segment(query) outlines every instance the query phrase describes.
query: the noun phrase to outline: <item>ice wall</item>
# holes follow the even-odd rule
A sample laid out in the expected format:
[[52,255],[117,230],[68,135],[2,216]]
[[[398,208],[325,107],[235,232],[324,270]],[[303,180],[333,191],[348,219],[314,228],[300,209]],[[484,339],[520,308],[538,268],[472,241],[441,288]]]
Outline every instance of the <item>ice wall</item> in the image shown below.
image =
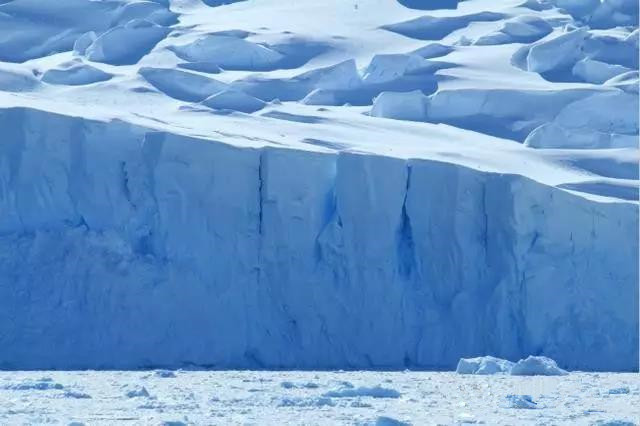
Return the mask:
[[0,111],[0,310],[0,368],[121,368],[199,366],[222,368],[453,368],[459,358],[488,354],[515,359],[531,354],[549,355],[566,369],[629,370],[638,369],[638,207],[636,203],[592,201],[520,176],[486,173],[453,164],[424,160],[406,160],[353,153],[325,154],[274,148],[250,149],[152,131],[120,122],[101,123],[20,108]]

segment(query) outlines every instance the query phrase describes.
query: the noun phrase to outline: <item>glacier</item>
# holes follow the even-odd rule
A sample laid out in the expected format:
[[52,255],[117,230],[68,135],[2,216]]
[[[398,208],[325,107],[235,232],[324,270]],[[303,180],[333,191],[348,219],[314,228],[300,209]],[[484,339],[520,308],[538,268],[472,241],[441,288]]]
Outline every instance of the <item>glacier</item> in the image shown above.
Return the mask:
[[[166,366],[341,368],[450,368],[462,355],[488,353],[511,359],[529,353],[545,353],[570,369],[634,369],[637,362],[637,244],[628,234],[638,228],[638,204],[626,202],[594,202],[513,174],[489,173],[445,162],[349,153],[328,154],[276,148],[244,149],[119,123],[104,123],[23,108],[2,110],[2,127],[7,129],[2,157],[2,209],[1,236],[2,364],[3,368],[127,368]],[[624,250],[617,249],[620,241],[630,242]]]
[[[67,0],[41,10],[34,0],[0,1],[0,348],[0,369],[123,369],[196,367],[222,369],[455,369],[458,359],[490,355],[515,361],[533,354],[548,356],[568,370],[631,371],[639,369],[638,118],[637,80],[620,87],[606,82],[637,70],[638,63],[614,52],[636,46],[638,31],[626,18],[638,13],[623,1],[606,1],[587,19],[568,1],[459,1],[441,10],[424,10],[414,1],[326,2],[301,1],[287,6],[274,0],[228,2],[181,0],[148,2]],[[573,56],[551,57],[569,45],[585,47]],[[35,31],[34,18],[64,16]],[[264,13],[275,17],[266,28]],[[31,38],[18,33],[31,27]]]

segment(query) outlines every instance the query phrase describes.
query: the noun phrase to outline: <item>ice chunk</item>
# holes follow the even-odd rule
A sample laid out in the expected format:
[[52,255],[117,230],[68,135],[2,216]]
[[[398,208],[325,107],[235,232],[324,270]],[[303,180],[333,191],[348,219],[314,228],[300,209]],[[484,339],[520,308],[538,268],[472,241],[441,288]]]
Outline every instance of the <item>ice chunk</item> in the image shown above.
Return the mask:
[[506,16],[500,13],[488,12],[481,12],[473,14],[447,17],[423,16],[409,21],[383,26],[386,29],[413,38],[424,40],[438,40],[442,39],[454,31],[465,27],[473,22],[490,22],[502,19]]
[[50,84],[63,85],[82,85],[105,81],[111,79],[113,75],[92,66],[78,62],[70,62],[72,63],[63,64],[58,68],[48,69],[41,78],[41,80]]
[[431,58],[439,57],[447,55],[453,51],[454,49],[450,46],[438,43],[431,43],[427,45],[416,50],[412,52],[412,54],[420,56],[426,59]]
[[525,15],[516,17],[506,21],[501,29],[496,32],[479,38],[475,43],[477,45],[487,45],[513,43],[531,43],[551,33],[552,27],[547,21],[535,16]]
[[610,64],[586,58],[585,58],[575,64],[572,70],[573,75],[586,82],[597,84],[601,84],[621,74],[631,71],[630,69],[620,65]]
[[574,17],[579,18],[584,17],[594,12],[596,8],[600,5],[600,0],[553,0],[552,3],[554,3],[556,6],[565,10]]
[[469,358],[463,358],[459,360],[456,370],[457,374],[471,374],[486,375],[502,373],[509,373],[514,363],[509,361],[491,356],[483,356],[485,357]]
[[176,64],[180,68],[187,69],[195,71],[208,73],[215,74],[222,72],[222,70],[216,63],[210,62],[187,62],[183,63]]
[[429,1],[421,0],[397,0],[400,4],[408,8],[420,10],[428,10],[451,9],[456,9],[460,0],[433,0]]
[[227,89],[227,85],[217,80],[193,73],[167,68],[158,68],[144,67],[139,69],[139,74],[143,76],[149,83],[167,95],[180,100],[195,102],[199,102],[216,93],[223,91]]
[[529,71],[533,71],[541,73],[572,67],[576,62],[584,57],[583,48],[585,42],[589,36],[588,31],[583,28],[577,30],[571,31],[554,38],[550,40],[546,40],[532,46],[529,51],[527,58],[527,66]]
[[212,62],[224,69],[245,70],[266,70],[275,68],[280,61],[285,57],[282,54],[266,46],[249,41],[244,39],[231,36],[215,35],[208,35],[186,45],[178,46],[172,48],[179,57],[186,60],[194,62]]
[[411,424],[407,422],[401,421],[397,419],[391,417],[385,416],[379,416],[376,420],[374,425],[377,426],[410,426]]
[[[533,130],[524,141],[525,145],[538,148],[609,148],[632,147],[637,146],[638,124],[638,116],[626,112],[638,109],[638,95],[616,91],[595,94],[567,105],[551,123],[546,123]],[[607,110],[607,115],[601,112]]]
[[397,390],[390,388],[386,388],[379,385],[373,387],[360,387],[354,388],[348,387],[344,387],[340,389],[327,392],[322,395],[328,397],[342,398],[359,397],[388,398],[398,398],[402,395]]
[[233,89],[219,92],[209,97],[202,101],[202,104],[210,108],[220,110],[232,110],[247,113],[251,113],[262,109],[266,104],[265,102],[238,90],[231,90]]
[[143,19],[162,26],[168,26],[176,23],[178,15],[168,9],[168,5],[150,1],[136,1],[131,3],[127,3],[118,9],[111,22],[111,26],[123,25],[135,19]]
[[44,378],[34,381],[30,380],[26,380],[22,382],[16,384],[12,384],[4,385],[3,388],[9,390],[27,391],[32,390],[59,390],[63,389],[63,385],[55,382],[49,378]]
[[171,370],[156,370],[154,374],[156,377],[165,378],[175,378],[176,376],[175,372]]
[[419,90],[408,92],[383,92],[375,98],[371,112],[371,116],[404,120],[421,121],[425,120],[427,116],[428,103],[429,99]]
[[144,56],[149,53],[154,46],[168,34],[169,30],[166,28],[145,20],[135,19],[122,26],[118,26],[99,36],[90,46],[86,48],[85,54],[87,58],[93,61],[106,63],[114,65],[123,65],[136,63]]
[[511,369],[511,375],[518,376],[530,376],[541,375],[548,376],[567,375],[568,372],[558,367],[555,361],[547,357],[541,356],[530,356],[525,359],[519,360]]
[[356,65],[355,61],[351,59],[331,66],[317,69],[296,76],[292,80],[300,84],[307,84],[317,89],[340,90],[358,88],[361,84],[361,80]]
[[315,89],[312,91],[301,100],[301,103],[309,105],[339,105],[343,103],[341,102],[342,98],[339,91],[324,89]]
[[632,69],[637,69],[639,64],[638,51],[637,30],[625,37],[615,36],[607,34],[592,34],[586,39],[582,48],[587,58],[610,64],[617,64]]
[[150,395],[146,388],[142,386],[136,386],[131,389],[127,391],[125,395],[129,398],[133,398],[142,397],[148,398]]
[[279,402],[278,407],[324,407],[328,406],[330,407],[335,406],[335,402],[331,398],[327,397],[306,398],[290,397],[285,397]]
[[[585,19],[592,28],[599,29],[605,29],[617,27],[637,25],[638,21],[638,8],[637,3],[633,0],[603,0],[601,4]],[[631,4],[632,2],[636,5]]]
[[74,43],[73,48],[74,53],[80,55],[85,55],[87,48],[93,44],[97,38],[97,34],[93,31],[88,31],[90,32],[85,33],[78,37]]
[[629,72],[622,74],[612,78],[604,83],[605,85],[610,86],[616,87],[624,91],[632,93],[638,93],[639,79],[639,75],[638,71],[629,71]]
[[68,390],[64,392],[64,398],[81,399],[89,399],[93,398],[89,394],[82,392],[72,390]]
[[506,396],[507,408],[526,409],[534,409],[538,408],[537,403],[533,401],[532,397],[529,395],[517,395],[511,394]]
[[629,387],[617,387],[619,388],[615,388],[609,389],[608,393],[611,394],[629,394],[630,392],[630,391]]
[[395,54],[385,54],[383,55],[375,55],[365,70],[364,69],[363,81],[368,84],[375,84],[387,82],[395,80],[407,73],[414,71],[426,65],[425,59],[417,55]]

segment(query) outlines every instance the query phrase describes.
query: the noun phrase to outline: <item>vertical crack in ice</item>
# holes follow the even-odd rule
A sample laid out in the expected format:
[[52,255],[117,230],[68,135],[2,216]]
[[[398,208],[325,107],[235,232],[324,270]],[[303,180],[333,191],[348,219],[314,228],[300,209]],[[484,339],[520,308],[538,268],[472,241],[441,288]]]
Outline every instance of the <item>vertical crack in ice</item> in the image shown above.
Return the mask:
[[266,155],[264,149],[261,149],[258,159],[258,188],[257,192],[258,198],[258,233],[260,240],[262,240],[263,232],[263,217],[264,197],[266,188],[265,187],[264,180],[266,177],[265,161],[264,156]]
[[398,244],[397,248],[398,264],[398,271],[401,278],[408,281],[415,269],[415,247],[413,238],[413,234],[410,217],[407,212],[407,202],[409,194],[411,177],[411,165],[407,163],[406,172],[406,179],[405,190],[401,212],[400,225],[398,231]]

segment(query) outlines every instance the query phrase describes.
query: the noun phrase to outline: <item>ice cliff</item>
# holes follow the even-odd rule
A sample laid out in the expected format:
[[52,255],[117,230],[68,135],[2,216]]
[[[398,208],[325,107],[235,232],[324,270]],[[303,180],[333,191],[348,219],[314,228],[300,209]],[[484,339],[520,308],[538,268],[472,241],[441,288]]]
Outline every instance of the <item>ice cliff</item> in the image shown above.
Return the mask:
[[[487,355],[516,360],[532,354],[552,357],[565,370],[638,370],[638,177],[637,62],[620,53],[637,46],[637,10],[622,1],[604,1],[587,12],[568,1],[489,2],[478,0],[448,2],[445,10],[426,10],[415,1],[329,2],[300,1],[287,5],[274,0],[221,3],[179,0],[149,2],[68,0],[43,7],[33,0],[0,0],[0,369],[59,369],[172,367],[341,369],[350,368],[454,368],[459,358]],[[574,52],[557,63],[555,53]]]

